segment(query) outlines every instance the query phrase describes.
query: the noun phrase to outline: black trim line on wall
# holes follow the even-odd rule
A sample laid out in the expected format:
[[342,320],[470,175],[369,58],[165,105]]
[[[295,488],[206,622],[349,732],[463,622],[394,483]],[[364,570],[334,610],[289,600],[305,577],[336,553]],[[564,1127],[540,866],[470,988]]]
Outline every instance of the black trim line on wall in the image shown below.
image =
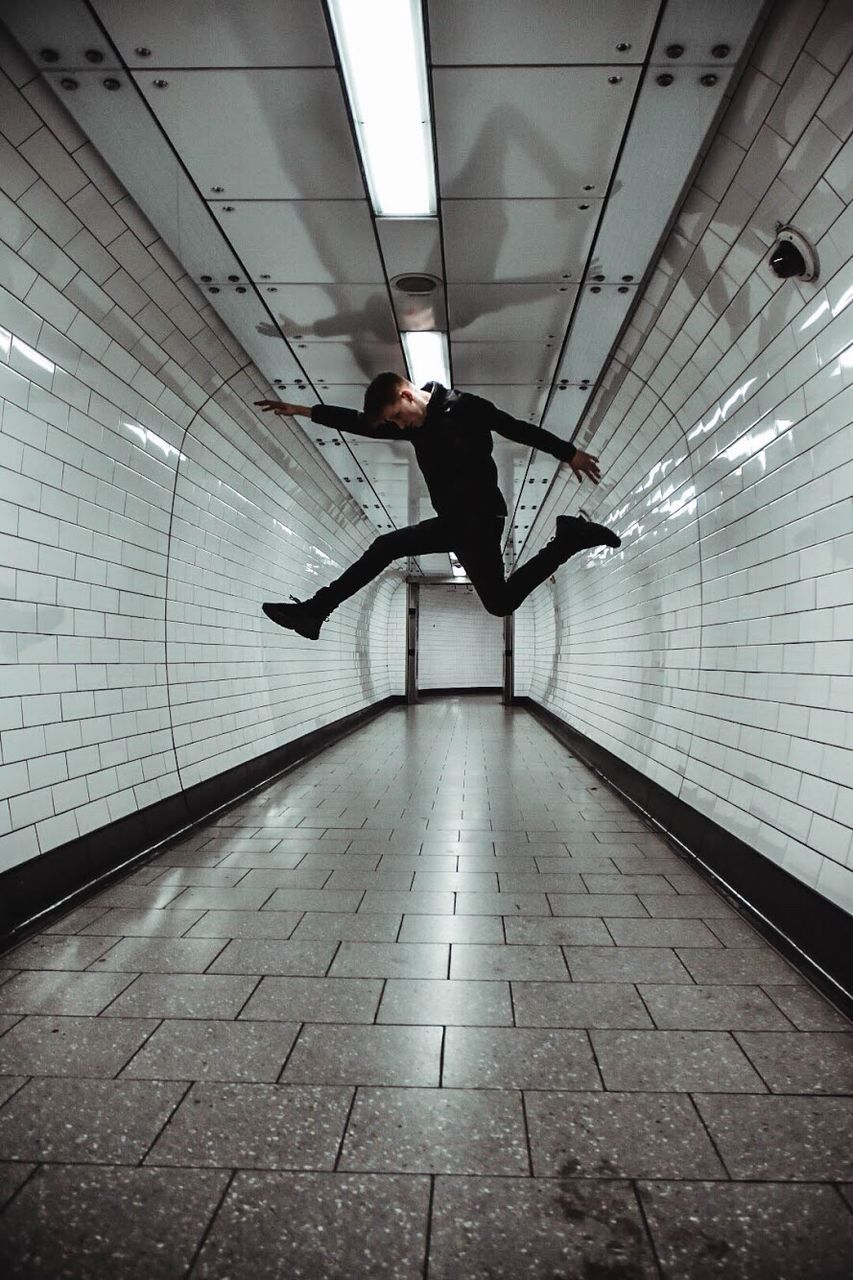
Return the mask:
[[327,748],[387,710],[405,704],[405,698],[393,694],[364,709],[340,719],[97,830],[29,860],[0,875],[0,949],[16,943],[58,913],[66,911],[160,853],[163,846],[245,798],[250,793],[274,781],[282,773]]
[[853,918],[846,911],[551,712],[528,697],[518,697],[513,704],[527,710],[562,743],[591,768],[649,821],[650,827],[667,839],[689,866],[713,885],[811,982],[849,1017],[853,1017]]
[[502,691],[501,686],[448,686],[423,689],[419,687],[418,692],[419,698],[449,696],[494,694],[499,695]]

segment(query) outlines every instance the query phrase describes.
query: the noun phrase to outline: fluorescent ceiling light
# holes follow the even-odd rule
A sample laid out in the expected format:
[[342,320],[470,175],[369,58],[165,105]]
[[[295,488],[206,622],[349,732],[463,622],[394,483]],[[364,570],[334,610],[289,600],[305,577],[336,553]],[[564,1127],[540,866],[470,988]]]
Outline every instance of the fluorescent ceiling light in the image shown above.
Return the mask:
[[409,331],[400,333],[412,382],[419,386],[429,381],[436,381],[449,388],[450,382],[447,335],[439,331]]
[[436,213],[434,166],[421,6],[418,0],[329,0],[329,9],[374,211],[377,215],[403,217],[430,216]]

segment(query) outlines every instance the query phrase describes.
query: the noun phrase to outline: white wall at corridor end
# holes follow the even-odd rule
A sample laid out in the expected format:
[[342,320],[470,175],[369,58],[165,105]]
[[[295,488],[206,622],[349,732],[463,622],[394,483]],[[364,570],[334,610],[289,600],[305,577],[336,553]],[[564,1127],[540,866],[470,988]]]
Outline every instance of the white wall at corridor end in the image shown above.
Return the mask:
[[[853,140],[853,13],[847,4],[796,1],[777,5],[686,202],[578,442],[600,456],[605,480],[599,490],[579,493],[572,477],[552,490],[528,555],[548,538],[554,515],[579,506],[621,533],[623,548],[578,557],[558,573],[556,589],[540,588],[517,617],[516,666],[525,693],[839,905],[853,911],[853,324]],[[814,285],[776,279],[765,262],[777,221],[791,222],[817,243],[822,271]]]
[[366,547],[374,531],[312,445],[283,420],[259,419],[250,402],[267,390],[229,333],[26,60],[5,39],[0,50],[0,570],[3,584],[0,633],[5,680],[0,703],[0,872],[376,702],[403,689],[405,592],[393,572],[338,610],[316,645],[276,628],[259,612],[262,600],[309,595]]

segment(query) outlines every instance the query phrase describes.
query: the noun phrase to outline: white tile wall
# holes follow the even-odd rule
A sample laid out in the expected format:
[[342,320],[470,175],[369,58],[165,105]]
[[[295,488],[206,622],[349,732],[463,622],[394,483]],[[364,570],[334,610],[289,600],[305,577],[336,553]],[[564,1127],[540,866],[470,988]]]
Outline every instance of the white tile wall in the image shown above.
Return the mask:
[[487,613],[471,586],[458,584],[435,585],[421,585],[419,593],[420,600],[418,644],[418,687],[424,690],[446,687],[466,688],[503,685],[503,620]]
[[268,390],[227,331],[99,159],[53,103],[47,120],[32,106],[41,102],[13,50],[0,49],[0,157],[0,581],[0,649],[5,675],[0,702],[0,872],[404,688],[405,593],[399,573],[392,572],[337,611],[316,645],[273,627],[259,611],[262,600],[310,594],[366,548],[372,528],[300,430],[256,416],[250,402]]
[[[560,570],[556,591],[536,591],[516,617],[517,692],[529,695],[835,902],[853,911],[853,284],[853,34],[848,5],[792,2],[777,5],[609,371],[579,442],[600,456],[605,479],[599,490],[578,494],[573,479],[554,486],[526,556],[548,538],[554,515],[583,505],[592,517],[616,527],[624,542],[620,551],[588,554]],[[822,271],[815,284],[777,280],[764,263],[778,220],[791,220],[817,243]]]

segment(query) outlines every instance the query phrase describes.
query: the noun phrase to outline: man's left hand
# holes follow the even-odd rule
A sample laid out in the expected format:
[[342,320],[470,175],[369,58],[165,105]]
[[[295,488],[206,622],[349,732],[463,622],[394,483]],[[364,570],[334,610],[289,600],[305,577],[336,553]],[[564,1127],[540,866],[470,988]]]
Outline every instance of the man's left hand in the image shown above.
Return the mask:
[[582,482],[584,475],[588,476],[594,484],[598,484],[600,480],[600,471],[598,458],[581,450],[577,449],[569,464],[578,481]]

